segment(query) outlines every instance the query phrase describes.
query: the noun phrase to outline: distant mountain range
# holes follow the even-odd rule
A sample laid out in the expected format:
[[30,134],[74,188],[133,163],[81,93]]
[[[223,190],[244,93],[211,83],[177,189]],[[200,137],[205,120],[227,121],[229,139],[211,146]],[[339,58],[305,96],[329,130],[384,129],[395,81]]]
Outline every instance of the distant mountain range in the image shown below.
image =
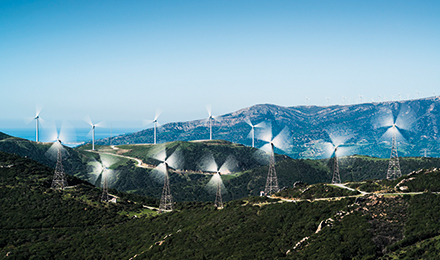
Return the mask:
[[[359,154],[385,158],[390,156],[392,135],[386,133],[394,121],[400,132],[397,139],[399,156],[429,156],[436,157],[440,156],[438,123],[440,119],[440,96],[423,99],[349,105],[321,106],[306,106],[286,107],[269,104],[260,104],[220,116],[221,120],[213,123],[213,139],[221,139],[250,146],[252,141],[249,135],[251,128],[244,120],[248,119],[254,124],[262,122],[271,122],[274,135],[278,134],[286,126],[289,131],[288,146],[283,153],[293,158],[324,158],[332,155],[328,149],[328,143],[336,139],[345,139],[344,146],[349,148],[347,154]],[[158,142],[201,140],[209,139],[209,128],[206,120],[193,120],[195,121],[168,123],[164,125],[159,129],[157,138]],[[122,144],[153,143],[153,128],[137,132],[98,140],[97,144]],[[258,139],[255,146],[260,147],[265,143]],[[256,136],[260,135],[257,128]]]

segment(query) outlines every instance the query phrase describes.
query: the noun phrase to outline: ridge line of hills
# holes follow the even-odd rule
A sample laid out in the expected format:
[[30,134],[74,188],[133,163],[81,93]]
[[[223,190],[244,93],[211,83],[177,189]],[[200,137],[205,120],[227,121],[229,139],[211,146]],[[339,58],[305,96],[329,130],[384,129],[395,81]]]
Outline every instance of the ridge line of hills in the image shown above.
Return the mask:
[[[330,157],[323,148],[323,143],[331,141],[330,135],[341,137],[349,136],[347,143],[353,147],[350,154],[359,154],[384,158],[389,157],[391,138],[383,136],[387,129],[380,124],[383,120],[391,118],[400,122],[413,123],[404,129],[399,129],[404,138],[398,140],[398,153],[403,156],[420,156],[423,150],[427,151],[430,156],[436,157],[440,156],[439,143],[440,139],[438,125],[440,118],[440,97],[436,96],[422,99],[346,105],[338,105],[322,107],[318,106],[306,106],[286,107],[269,104],[259,104],[230,113],[221,116],[221,122],[215,121],[213,127],[213,138],[251,146],[251,139],[247,137],[251,129],[244,120],[248,119],[255,124],[265,121],[271,122],[274,134],[278,133],[287,125],[291,136],[291,143],[286,152],[278,151],[294,158],[312,158],[317,159]],[[183,122],[176,122],[164,124],[158,133],[157,138],[159,142],[164,143],[175,141],[206,140],[209,136],[209,129],[206,124],[206,119]],[[153,142],[153,127],[139,132],[101,139],[95,143],[104,145],[113,144],[136,144]],[[264,143],[256,139],[256,146],[260,148]]]

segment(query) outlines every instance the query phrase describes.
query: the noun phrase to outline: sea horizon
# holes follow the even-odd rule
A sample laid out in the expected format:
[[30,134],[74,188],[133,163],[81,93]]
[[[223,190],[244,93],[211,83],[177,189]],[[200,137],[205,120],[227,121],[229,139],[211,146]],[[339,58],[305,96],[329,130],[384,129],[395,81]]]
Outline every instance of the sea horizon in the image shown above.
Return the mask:
[[[90,128],[76,128],[70,131],[72,137],[68,138],[71,139],[62,143],[65,145],[71,147],[76,147],[86,143],[91,142],[92,138]],[[97,140],[109,137],[113,137],[125,134],[132,133],[143,130],[144,129],[135,128],[132,127],[128,128],[96,128],[95,133],[95,140]],[[0,129],[0,132],[10,135],[14,137],[18,137],[32,141],[36,141],[36,132],[35,128],[27,128],[24,127],[20,128],[6,128]],[[39,141],[44,142],[53,142],[49,136],[51,134],[43,128],[39,132]]]

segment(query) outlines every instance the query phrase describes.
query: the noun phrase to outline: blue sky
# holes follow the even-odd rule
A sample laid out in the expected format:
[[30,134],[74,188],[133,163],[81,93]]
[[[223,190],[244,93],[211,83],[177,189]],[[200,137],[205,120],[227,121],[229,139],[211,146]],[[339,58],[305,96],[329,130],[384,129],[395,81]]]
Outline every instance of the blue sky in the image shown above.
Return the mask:
[[0,5],[0,73],[1,101],[0,128],[34,126],[23,124],[23,118],[33,116],[36,105],[43,105],[41,116],[47,120],[68,120],[78,127],[87,126],[82,120],[87,114],[95,121],[113,122],[114,126],[143,127],[142,120],[153,118],[157,108],[163,111],[159,121],[164,122],[193,120],[207,117],[205,106],[211,103],[213,114],[223,114],[256,104],[269,103],[286,106],[339,104],[350,103],[365,102],[400,99],[426,97],[440,93],[440,2],[435,1],[292,1],[33,1],[1,0]]

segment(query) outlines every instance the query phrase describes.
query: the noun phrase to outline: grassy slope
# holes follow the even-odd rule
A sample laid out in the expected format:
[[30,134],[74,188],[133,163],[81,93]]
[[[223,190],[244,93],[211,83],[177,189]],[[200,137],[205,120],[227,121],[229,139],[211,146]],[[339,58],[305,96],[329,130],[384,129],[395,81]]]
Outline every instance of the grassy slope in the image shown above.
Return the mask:
[[[71,177],[69,181],[78,185],[74,190],[54,191],[48,188],[52,170],[33,161],[16,156],[0,153],[0,166],[1,217],[0,255],[4,256],[8,253],[17,259],[42,258],[61,258],[84,259],[88,258],[127,259],[137,254],[137,259],[223,259],[227,258],[240,259],[350,259],[357,257],[361,259],[375,259],[387,251],[392,255],[413,255],[420,251],[420,246],[429,247],[429,257],[439,253],[439,249],[433,247],[430,238],[439,236],[440,200],[438,195],[430,194],[401,197],[384,197],[368,196],[360,205],[354,204],[354,198],[335,201],[324,201],[292,203],[281,203],[266,198],[254,197],[231,201],[221,210],[215,210],[211,203],[190,202],[177,205],[177,211],[157,216],[130,219],[120,214],[141,210],[142,198],[120,193],[121,203],[108,205],[98,202],[100,193],[98,189]],[[315,233],[319,224],[330,217],[334,223],[323,228],[321,232]],[[294,250],[294,246],[305,237],[310,237],[306,242]],[[394,237],[400,237],[401,241],[395,244]]]
[[[47,154],[47,152],[53,143],[46,143],[30,141],[25,139],[13,137],[4,134],[0,132],[0,151],[12,154],[15,154],[32,159],[50,167],[55,167],[56,163],[56,160],[50,159]],[[85,166],[82,161],[81,155],[75,150],[67,147],[65,147],[70,155],[63,161],[64,168],[67,174],[78,176],[84,175],[87,171]]]

